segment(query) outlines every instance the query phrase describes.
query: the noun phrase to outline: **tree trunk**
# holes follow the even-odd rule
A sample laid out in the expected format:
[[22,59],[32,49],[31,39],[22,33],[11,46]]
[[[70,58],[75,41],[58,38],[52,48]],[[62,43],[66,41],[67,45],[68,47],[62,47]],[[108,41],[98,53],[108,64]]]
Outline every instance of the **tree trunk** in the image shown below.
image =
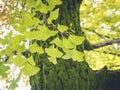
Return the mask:
[[[34,59],[37,64],[37,66],[39,66],[41,70],[35,75],[31,77],[30,78],[31,90],[97,90],[96,88],[95,79],[93,71],[89,68],[88,64],[84,61],[80,63],[78,62],[74,62],[71,60],[66,60],[58,59],[58,63],[55,65],[51,63],[48,59],[48,56],[45,54],[40,55],[36,53],[34,55]],[[82,32],[80,26],[79,12],[80,4],[83,1],[81,0],[63,0],[63,3],[59,6],[60,10],[59,15],[60,13],[60,17],[54,22],[57,23],[58,23],[66,25],[69,27],[71,26],[71,27],[74,31],[73,33],[76,35],[82,35]],[[84,49],[81,44],[81,46],[78,46],[77,50],[83,51]]]

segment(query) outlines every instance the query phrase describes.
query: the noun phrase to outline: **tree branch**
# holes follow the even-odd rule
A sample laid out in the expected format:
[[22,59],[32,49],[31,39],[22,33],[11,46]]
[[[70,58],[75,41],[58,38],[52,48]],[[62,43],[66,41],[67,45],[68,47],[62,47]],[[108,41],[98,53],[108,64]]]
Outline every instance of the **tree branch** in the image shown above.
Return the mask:
[[105,35],[99,33],[94,30],[90,30],[89,28],[83,27],[82,26],[83,29],[94,33],[99,36],[99,37],[103,39],[107,38],[111,38],[109,36]]
[[[111,45],[115,43],[120,43],[120,38],[116,39],[115,39],[103,42],[91,45],[90,46],[90,42],[89,45],[85,45],[89,43],[85,43],[84,47],[85,46],[85,50],[91,50],[95,49],[106,46]],[[87,46],[89,47],[86,47]]]
[[93,49],[94,49],[106,46],[111,45],[115,43],[120,43],[120,38],[116,39],[110,40],[109,41],[103,42],[96,44],[92,45]]
[[118,53],[111,52],[103,51],[94,51],[97,52],[106,54],[117,55],[115,56],[120,56],[120,54]]

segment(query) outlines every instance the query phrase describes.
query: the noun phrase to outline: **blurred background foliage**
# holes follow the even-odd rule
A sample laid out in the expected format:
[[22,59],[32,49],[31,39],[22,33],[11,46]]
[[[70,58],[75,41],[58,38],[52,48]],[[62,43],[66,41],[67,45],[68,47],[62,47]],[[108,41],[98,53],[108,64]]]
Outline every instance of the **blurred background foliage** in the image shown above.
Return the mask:
[[[84,31],[87,38],[91,44],[96,44],[101,42],[105,42],[109,40],[118,39],[120,39],[120,0],[83,0],[83,2],[80,9],[81,27],[83,31]],[[117,43],[110,45],[89,51],[85,51],[86,59],[90,66],[93,70],[98,70],[104,67],[105,66],[107,66],[109,70],[120,70],[120,43]]]

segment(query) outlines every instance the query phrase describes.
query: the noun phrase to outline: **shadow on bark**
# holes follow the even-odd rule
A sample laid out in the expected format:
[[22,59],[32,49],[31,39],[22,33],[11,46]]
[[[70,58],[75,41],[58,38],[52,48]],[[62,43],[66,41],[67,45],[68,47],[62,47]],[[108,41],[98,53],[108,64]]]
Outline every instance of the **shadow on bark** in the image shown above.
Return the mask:
[[111,71],[106,69],[108,68],[104,67],[103,69],[99,71],[95,71],[96,76],[97,86],[98,89],[96,90],[120,90],[120,71]]

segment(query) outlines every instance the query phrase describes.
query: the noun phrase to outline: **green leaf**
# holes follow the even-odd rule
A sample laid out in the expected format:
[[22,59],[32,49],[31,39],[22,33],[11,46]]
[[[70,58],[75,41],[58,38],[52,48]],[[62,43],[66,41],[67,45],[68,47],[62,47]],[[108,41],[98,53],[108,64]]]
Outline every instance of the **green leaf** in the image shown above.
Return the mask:
[[36,65],[34,60],[33,59],[32,55],[31,57],[27,58],[27,60],[31,65],[35,66]]
[[63,47],[63,45],[62,40],[61,40],[57,37],[52,41],[50,42],[53,43],[57,45],[59,47]]
[[30,40],[35,40],[33,39],[41,40],[41,37],[38,35],[40,35],[40,31],[35,31],[31,32],[25,31],[27,32],[24,32],[25,37]]
[[65,53],[70,53],[70,49],[68,48],[62,47],[64,48],[62,48]]
[[55,58],[58,57],[60,57],[64,54],[61,52],[56,48],[46,48],[45,50],[48,55]]
[[17,80],[12,80],[12,82],[9,87],[10,90],[13,89],[11,90],[15,90],[16,87],[17,89],[18,85],[16,81]]
[[64,32],[68,30],[68,27],[67,26],[58,24],[58,29],[60,32]]
[[6,46],[5,53],[6,55],[11,56],[12,55],[14,50],[9,46],[7,48]]
[[22,70],[25,75],[32,76],[39,72],[40,68],[32,65],[28,63],[27,62]]
[[35,15],[31,13],[26,11],[23,11],[22,14],[22,18],[20,24],[22,26],[26,29],[32,27],[34,27],[32,26],[36,23],[33,21],[33,16]]
[[2,78],[7,78],[8,72],[10,69],[10,67],[5,65],[4,62],[0,62],[0,76],[4,77]]
[[25,37],[22,35],[16,35],[15,38],[14,37],[10,45],[11,49],[16,50],[19,46],[21,41],[24,40]]
[[57,9],[55,10],[51,12],[50,11],[50,16],[47,21],[48,21],[48,24],[52,23],[52,21],[57,19],[59,15],[59,9]]
[[39,0],[39,4],[36,8],[36,10],[38,10],[42,13],[47,14],[48,10],[49,10],[48,6],[43,3],[42,0]]
[[50,62],[54,63],[52,64],[57,64],[57,62],[56,58],[52,57],[47,58],[51,61]]
[[21,55],[23,54],[19,54],[14,58],[13,57],[12,62],[17,66],[22,66],[27,62],[26,58]]
[[72,58],[70,53],[66,54],[61,58],[65,59],[69,59]]
[[48,3],[48,8],[47,6],[48,11],[52,11],[55,7],[57,5],[61,4],[63,2],[60,0],[46,0]]
[[81,52],[76,50],[72,50],[71,53],[71,54],[73,61],[77,61],[80,62],[84,60],[84,58],[83,60],[84,54]]
[[59,31],[53,31],[49,29],[45,26],[39,26],[40,32],[40,34],[38,36],[44,41],[51,37],[52,36],[56,35],[58,32]]
[[81,36],[70,35],[69,38],[69,40],[75,44],[75,45],[79,45],[82,44],[82,43],[85,39],[85,37]]
[[12,81],[8,89],[12,90],[10,89],[15,90],[15,88],[19,87],[18,86],[17,82],[18,84],[18,80],[19,82],[21,78],[21,72],[20,72],[17,78],[12,80]]
[[75,48],[75,44],[73,43],[68,39],[63,38],[62,41],[65,48]]
[[62,1],[60,0],[46,0],[49,4],[50,5],[57,5],[62,4]]
[[25,35],[27,39],[32,40],[36,39],[37,40],[41,40],[45,41],[46,40],[52,36],[56,35],[58,32],[59,31],[53,31],[49,29],[45,26],[41,26],[37,27],[41,30],[38,31],[28,32],[29,31],[24,32],[24,36]]
[[40,54],[44,53],[43,48],[38,46],[35,42],[34,44],[30,45],[29,50],[33,53],[38,52]]
[[26,7],[29,8],[33,8],[37,7],[40,3],[40,1],[38,0],[26,0]]

